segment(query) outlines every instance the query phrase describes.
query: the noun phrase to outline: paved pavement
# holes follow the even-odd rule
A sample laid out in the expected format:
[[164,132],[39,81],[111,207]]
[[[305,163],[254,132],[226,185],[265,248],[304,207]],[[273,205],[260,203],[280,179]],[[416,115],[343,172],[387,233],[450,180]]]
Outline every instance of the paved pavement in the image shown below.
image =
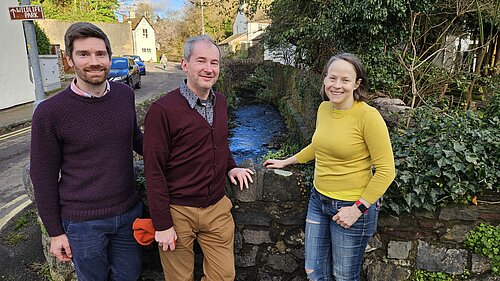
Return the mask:
[[[28,103],[1,110],[0,111],[0,132],[3,132],[13,127],[21,126],[31,121],[32,114],[34,109],[34,102],[30,102]],[[61,82],[62,89],[66,88],[69,84],[71,80],[71,77],[68,77],[67,79]],[[47,98],[51,95],[48,95]]]
[[28,103],[23,105],[19,105],[11,108],[0,110],[0,130],[5,129],[9,127],[28,122],[31,120],[31,116],[33,111],[33,107],[32,103]]
[[[30,102],[24,104],[18,105],[8,108],[0,110],[0,133],[1,133],[13,127],[21,127],[31,121],[31,116],[33,115],[34,105],[35,102]],[[50,94],[45,97],[47,98],[61,90],[67,87],[72,80],[73,76],[69,74],[61,83],[61,88]]]

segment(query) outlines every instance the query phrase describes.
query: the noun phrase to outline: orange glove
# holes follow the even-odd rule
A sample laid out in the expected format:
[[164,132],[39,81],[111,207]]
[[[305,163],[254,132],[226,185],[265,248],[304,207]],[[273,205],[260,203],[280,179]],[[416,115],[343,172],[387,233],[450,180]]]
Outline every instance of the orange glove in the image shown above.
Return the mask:
[[154,227],[151,219],[142,219],[138,218],[134,221],[133,225],[133,229],[134,233],[133,234],[136,241],[140,244],[145,246],[151,244],[155,239],[155,229]]

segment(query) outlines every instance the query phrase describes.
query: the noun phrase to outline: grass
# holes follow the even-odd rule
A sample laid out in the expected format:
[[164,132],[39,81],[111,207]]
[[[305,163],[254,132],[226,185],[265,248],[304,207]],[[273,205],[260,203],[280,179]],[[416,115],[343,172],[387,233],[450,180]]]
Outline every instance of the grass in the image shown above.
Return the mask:
[[14,232],[9,234],[6,238],[6,242],[11,245],[17,245],[21,243],[22,242],[27,241],[28,237],[27,236],[24,232],[20,231],[16,232]]
[[53,281],[52,277],[51,277],[49,264],[47,262],[43,263],[40,263],[37,262],[30,264],[30,268],[39,276],[43,278],[43,280],[52,281]]
[[7,235],[5,239],[8,244],[13,245],[17,245],[21,243],[22,242],[27,241],[28,238],[26,233],[22,230],[27,227],[36,223],[36,214],[35,210],[29,210],[24,213],[18,217],[15,223],[13,231]]
[[25,216],[27,215],[23,216],[17,219],[15,227],[16,230],[18,230],[25,227],[29,222],[29,220],[27,216]]

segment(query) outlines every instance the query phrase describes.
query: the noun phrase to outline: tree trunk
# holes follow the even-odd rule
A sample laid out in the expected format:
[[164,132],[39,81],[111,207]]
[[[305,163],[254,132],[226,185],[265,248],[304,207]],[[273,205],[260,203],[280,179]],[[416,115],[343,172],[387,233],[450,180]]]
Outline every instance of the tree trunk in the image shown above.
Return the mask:
[[467,93],[466,98],[465,110],[469,109],[470,107],[472,97],[472,93],[478,77],[480,77],[481,73],[482,65],[485,55],[486,51],[486,47],[484,45],[483,47],[479,49],[479,54],[477,59],[473,78],[470,85]]
[[496,43],[496,39],[495,41],[493,37],[492,39],[492,35],[490,34],[486,42],[489,42],[488,47],[488,51],[485,57],[486,61],[486,64],[484,68],[483,69],[483,76],[487,76],[491,74],[492,74],[493,70],[494,56],[494,51]]
[[493,64],[494,74],[492,75],[499,75],[500,73],[500,64],[499,66],[500,60],[500,35],[498,34],[497,33],[496,38],[495,52],[496,54],[495,59]]

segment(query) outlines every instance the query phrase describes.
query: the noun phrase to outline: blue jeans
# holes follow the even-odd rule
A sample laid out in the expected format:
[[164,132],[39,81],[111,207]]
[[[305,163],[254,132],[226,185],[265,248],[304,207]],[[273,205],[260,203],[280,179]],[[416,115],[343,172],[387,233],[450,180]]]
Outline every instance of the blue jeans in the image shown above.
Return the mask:
[[351,206],[356,202],[348,201],[344,201],[332,199],[321,194],[313,188],[311,193],[306,221],[305,244],[305,267],[309,280],[359,281],[361,267],[365,251],[369,238],[375,234],[378,214],[377,204],[373,204],[369,209],[368,213],[364,214],[349,228],[343,228],[331,219],[338,211],[342,207]]
[[128,211],[120,215],[108,218],[85,221],[71,221],[63,220],[63,226],[69,241],[73,256],[73,260],[78,280],[81,281],[89,281],[124,280],[136,281],[140,276],[141,272],[142,250],[141,246],[136,242],[133,236],[132,224],[135,219],[141,216],[142,210],[142,205],[140,202]]

